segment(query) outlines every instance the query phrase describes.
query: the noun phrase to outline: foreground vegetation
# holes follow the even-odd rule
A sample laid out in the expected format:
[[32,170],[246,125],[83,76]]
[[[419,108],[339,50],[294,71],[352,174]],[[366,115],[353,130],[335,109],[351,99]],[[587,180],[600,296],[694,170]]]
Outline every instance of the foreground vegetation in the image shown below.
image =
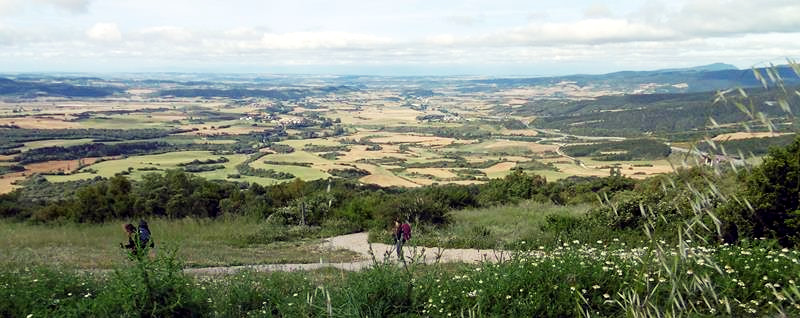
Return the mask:
[[[376,262],[371,268],[358,272],[323,270],[306,273],[258,273],[246,272],[222,277],[192,277],[181,272],[182,265],[168,252],[153,260],[146,258],[132,261],[106,274],[82,274],[50,268],[34,267],[3,268],[0,273],[0,313],[4,316],[48,316],[71,317],[94,316],[190,316],[227,317],[318,316],[360,316],[381,317],[402,315],[411,316],[604,316],[615,317],[662,313],[709,316],[794,316],[800,314],[800,292],[797,284],[800,268],[798,251],[777,248],[767,241],[749,241],[737,246],[724,245],[714,248],[681,245],[662,250],[663,245],[629,249],[610,237],[609,241],[586,242],[572,241],[552,249],[525,247],[509,261],[471,265],[419,264],[410,260],[405,266],[395,262]],[[663,265],[657,261],[661,255],[672,261]]]

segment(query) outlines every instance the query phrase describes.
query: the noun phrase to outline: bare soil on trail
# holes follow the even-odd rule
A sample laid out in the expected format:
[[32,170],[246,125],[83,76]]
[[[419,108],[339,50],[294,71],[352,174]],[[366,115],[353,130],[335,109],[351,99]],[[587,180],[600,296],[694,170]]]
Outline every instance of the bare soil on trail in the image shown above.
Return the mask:
[[[397,261],[395,246],[379,243],[368,243],[368,233],[362,232],[353,234],[344,235],[328,238],[322,242],[320,247],[334,249],[346,249],[354,251],[361,255],[361,259],[350,262],[332,263],[286,264],[246,265],[239,266],[196,268],[185,269],[184,273],[199,275],[212,275],[229,274],[244,270],[249,270],[259,272],[286,271],[305,271],[326,268],[334,268],[351,271],[356,271],[370,267],[374,262]],[[445,262],[452,262],[475,263],[483,261],[495,261],[508,259],[511,254],[507,251],[476,249],[443,249],[415,246],[411,243],[406,245],[403,249],[405,259],[409,261],[413,259],[424,263]]]

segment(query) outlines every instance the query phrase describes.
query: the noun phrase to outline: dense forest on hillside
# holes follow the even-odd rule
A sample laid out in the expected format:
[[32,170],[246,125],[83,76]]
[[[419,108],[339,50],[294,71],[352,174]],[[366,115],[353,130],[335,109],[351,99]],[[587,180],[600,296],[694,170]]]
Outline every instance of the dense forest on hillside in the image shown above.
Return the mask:
[[[696,130],[702,130],[711,125],[709,117],[719,124],[740,123],[749,119],[736,103],[742,103],[742,107],[763,112],[768,116],[783,116],[788,112],[775,104],[780,92],[752,89],[747,92],[749,97],[746,103],[735,97],[727,101],[714,102],[715,97],[714,93],[604,96],[593,100],[571,101],[537,101],[512,111],[516,115],[539,116],[531,125],[535,127],[542,128],[560,129],[564,131],[582,135],[635,136],[650,132],[668,135]],[[800,96],[790,95],[788,102],[790,106],[789,112],[796,113],[800,110]]]
[[590,156],[597,160],[612,161],[647,160],[666,158],[671,152],[670,147],[662,142],[651,139],[632,139],[630,140],[598,143],[581,145],[572,145],[561,148],[563,151],[571,156],[578,157],[583,157]]

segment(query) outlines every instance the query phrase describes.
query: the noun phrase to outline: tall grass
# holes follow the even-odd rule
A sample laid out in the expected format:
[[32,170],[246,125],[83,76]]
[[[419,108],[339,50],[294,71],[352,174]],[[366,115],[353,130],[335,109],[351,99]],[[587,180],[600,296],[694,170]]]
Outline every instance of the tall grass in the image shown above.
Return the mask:
[[[317,248],[317,240],[305,240],[301,235],[285,242],[263,241],[249,241],[253,236],[264,231],[267,225],[263,221],[244,217],[209,219],[188,218],[175,220],[163,219],[148,219],[156,247],[156,253],[160,253],[163,248],[177,248],[179,258],[183,259],[186,265],[191,267],[275,263],[306,263],[324,261],[349,261],[356,255],[348,251],[329,251]],[[125,263],[126,258],[118,243],[127,243],[127,238],[122,229],[123,222],[98,224],[77,224],[73,223],[42,225],[35,225],[19,222],[0,220],[0,264],[11,266],[44,265],[69,268],[108,269]],[[131,220],[135,225],[139,220]]]

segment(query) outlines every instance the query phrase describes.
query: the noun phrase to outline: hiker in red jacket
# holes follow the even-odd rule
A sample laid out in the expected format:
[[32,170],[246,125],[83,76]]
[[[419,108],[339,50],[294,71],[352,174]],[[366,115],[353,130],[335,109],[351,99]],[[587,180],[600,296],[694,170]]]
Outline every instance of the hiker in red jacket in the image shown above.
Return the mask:
[[399,220],[395,220],[395,241],[397,254],[399,259],[404,261],[402,249],[403,245],[411,238],[411,227],[406,221],[401,224]]

